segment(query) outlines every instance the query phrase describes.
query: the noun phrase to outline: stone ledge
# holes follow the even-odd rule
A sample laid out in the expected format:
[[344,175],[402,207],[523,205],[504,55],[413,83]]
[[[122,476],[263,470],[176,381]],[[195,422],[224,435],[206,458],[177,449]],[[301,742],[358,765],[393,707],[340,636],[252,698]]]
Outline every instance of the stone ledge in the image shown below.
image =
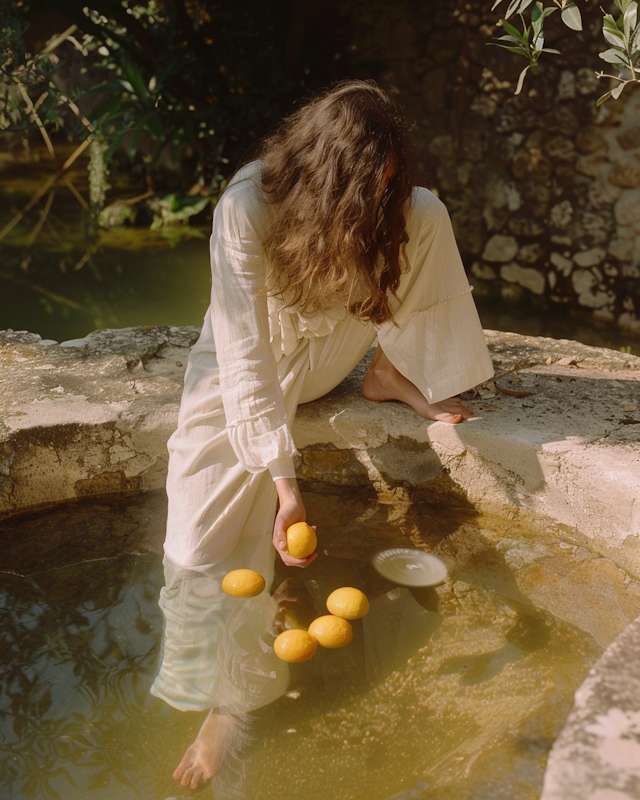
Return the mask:
[[[587,544],[640,576],[640,427],[639,392],[640,358],[571,342],[487,331],[487,339],[504,394],[487,386],[472,402],[478,418],[457,426],[429,422],[399,403],[370,403],[359,392],[368,358],[331,394],[298,410],[293,433],[301,454],[299,476],[307,482],[373,486],[382,500],[417,498],[433,502],[458,502],[489,510],[508,507],[552,518],[576,543]],[[162,488],[166,471],[166,441],[175,426],[188,350],[198,336],[198,329],[158,327],[96,331],[83,339],[58,344],[24,332],[0,332],[2,383],[0,438],[0,514],[10,514],[27,508],[105,492]]]
[[640,618],[628,626],[610,646],[592,669],[589,676],[576,693],[574,707],[561,734],[554,744],[548,760],[541,800],[638,800],[640,794]]
[[412,495],[437,501],[443,480],[457,499],[485,510],[508,507],[529,511],[555,520],[576,543],[587,543],[633,572],[640,575],[640,511],[637,501],[640,492],[640,358],[564,340],[554,340],[487,331],[487,338],[498,377],[497,385],[510,392],[531,393],[521,397],[496,392],[493,397],[471,400],[478,419],[455,426],[425,421],[411,409],[396,403],[372,404],[359,396],[359,387],[367,368],[367,359],[331,394],[299,409],[293,430],[302,455],[301,478],[313,479],[314,472],[332,483],[372,483],[383,498],[397,496],[399,485]]
[[167,463],[166,442],[176,425],[183,377],[189,350],[200,332],[195,328],[137,328],[94,332],[84,339],[58,344],[26,332],[0,332],[0,365],[2,370],[0,408],[0,514],[6,515],[35,506],[50,505],[83,496],[118,491],[161,488],[164,484]]

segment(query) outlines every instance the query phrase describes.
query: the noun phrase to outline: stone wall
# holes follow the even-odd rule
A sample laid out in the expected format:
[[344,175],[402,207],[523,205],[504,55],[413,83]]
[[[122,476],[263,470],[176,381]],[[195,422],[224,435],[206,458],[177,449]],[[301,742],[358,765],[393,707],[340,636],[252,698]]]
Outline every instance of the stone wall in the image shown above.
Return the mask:
[[497,12],[491,13],[491,2],[461,2],[352,0],[353,62],[377,73],[380,83],[398,92],[417,124],[421,182],[436,191],[449,208],[460,246],[477,292],[516,301],[526,297],[581,307],[587,314],[640,333],[640,91],[627,88],[619,101],[609,101],[597,110],[594,101],[610,87],[594,75],[605,64],[596,56],[601,48],[601,13],[596,3],[586,10],[584,33],[569,32],[554,14],[547,22],[547,45],[561,50],[562,56],[549,55],[527,77],[522,95],[514,96],[516,80],[525,60],[487,44],[496,33]]

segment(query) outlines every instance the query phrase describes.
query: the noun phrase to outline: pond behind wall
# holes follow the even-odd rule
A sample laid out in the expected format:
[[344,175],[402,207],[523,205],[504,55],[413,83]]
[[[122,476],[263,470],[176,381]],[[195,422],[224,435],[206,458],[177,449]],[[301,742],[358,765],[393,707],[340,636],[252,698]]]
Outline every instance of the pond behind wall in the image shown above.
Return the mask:
[[[100,328],[159,325],[200,325],[209,302],[210,282],[208,243],[211,209],[201,212],[199,225],[162,227],[157,230],[126,224],[87,235],[84,213],[66,186],[59,186],[48,216],[35,239],[32,235],[39,218],[39,205],[0,242],[0,329],[27,330],[57,341],[79,338]],[[575,339],[591,346],[608,347],[640,355],[640,333],[594,318],[590,310],[557,304],[547,295],[540,296],[526,291],[519,285],[479,276],[474,260],[477,255],[468,251],[465,234],[474,229],[462,214],[465,206],[457,195],[444,191],[436,174],[426,174],[422,183],[441,192],[457,228],[458,240],[467,264],[484,328],[541,336]],[[5,164],[0,176],[0,227],[6,224],[52,174],[52,162],[34,136],[29,160]],[[113,201],[138,191],[139,187],[128,185],[129,177],[121,173],[114,176]],[[80,158],[70,171],[75,185],[83,193],[88,192],[86,165]],[[483,242],[489,240],[491,230],[477,234]],[[478,174],[479,187],[486,183],[484,173]],[[544,240],[540,232],[526,241]],[[633,278],[625,290],[633,294]]]
[[[41,335],[43,339],[62,341],[83,337],[97,328],[162,325],[201,325],[209,302],[210,280],[207,231],[197,229],[198,236],[171,245],[159,233],[128,229],[112,235],[111,246],[102,248],[94,254],[94,267],[85,264],[79,271],[72,268],[83,256],[81,249],[62,257],[59,253],[35,250],[27,269],[5,272],[0,299],[0,329],[27,330]],[[483,294],[477,290],[475,297],[483,327],[487,329],[516,332],[528,335],[573,339],[592,346],[605,347],[640,355],[640,335],[603,323],[598,324],[580,312],[557,308],[525,296],[518,302],[509,302],[497,293]],[[67,263],[63,274],[60,263]]]
[[[393,797],[461,800],[484,797],[522,800],[539,797],[547,754],[573,703],[573,694],[608,643],[640,610],[640,587],[607,560],[550,536],[533,535],[516,518],[484,517],[467,508],[436,509],[421,503],[378,504],[369,489],[332,489],[304,494],[309,517],[319,524],[321,556],[305,573],[279,567],[273,589],[285,578],[297,578],[297,603],[280,603],[289,626],[324,612],[324,598],[338,585],[360,585],[371,600],[371,612],[355,626],[354,642],[340,650],[319,652],[310,662],[292,667],[286,695],[246,717],[216,786],[216,797],[277,798],[342,798],[385,800]],[[190,794],[174,784],[170,774],[198,730],[202,715],[174,711],[147,694],[158,664],[162,621],[155,601],[162,583],[161,555],[165,510],[164,492],[91,499],[3,521],[2,625],[0,727],[4,747],[1,784],[10,798],[140,798],[156,800]],[[424,547],[449,563],[451,579],[436,589],[412,591],[385,582],[368,564],[373,552],[397,545]],[[256,623],[262,598],[238,602],[233,634]],[[243,654],[229,653],[252,668],[254,658],[265,658],[249,648]]]

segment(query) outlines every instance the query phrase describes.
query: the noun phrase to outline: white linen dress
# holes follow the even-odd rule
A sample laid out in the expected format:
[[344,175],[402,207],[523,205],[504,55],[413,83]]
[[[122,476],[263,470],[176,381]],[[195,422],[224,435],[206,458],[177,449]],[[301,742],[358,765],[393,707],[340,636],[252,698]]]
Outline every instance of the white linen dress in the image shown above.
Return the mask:
[[274,210],[262,196],[259,161],[250,163],[235,176],[215,209],[211,244],[212,294],[200,337],[190,352],[177,429],[168,442],[170,456],[167,487],[169,501],[165,554],[166,585],[159,601],[165,615],[164,660],[151,692],[178,708],[203,710],[219,704],[220,655],[216,653],[225,622],[237,601],[220,592],[220,580],[228,570],[244,566],[258,570],[271,585],[274,552],[271,543],[276,501],[274,478],[295,476],[293,460],[296,451],[290,428],[298,404],[318,399],[340,383],[362,359],[376,336],[388,359],[434,404],[489,379],[493,372],[483,334],[446,209],[433,192],[415,187],[407,219],[409,271],[402,276],[397,301],[392,297],[394,320],[378,326],[353,319],[342,305],[309,316],[266,293],[265,287],[269,266],[260,247]]

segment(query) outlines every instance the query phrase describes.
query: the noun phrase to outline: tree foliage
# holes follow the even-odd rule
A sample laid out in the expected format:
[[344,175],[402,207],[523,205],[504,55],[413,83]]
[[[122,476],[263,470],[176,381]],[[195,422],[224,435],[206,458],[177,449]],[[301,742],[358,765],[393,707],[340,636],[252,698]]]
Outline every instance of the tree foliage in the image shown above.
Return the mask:
[[29,96],[47,94],[38,116],[44,127],[59,125],[69,110],[64,101],[69,99],[82,109],[85,122],[76,127],[77,136],[95,135],[104,142],[107,162],[119,148],[131,156],[142,152],[150,169],[166,154],[175,162],[186,155],[192,158],[193,168],[211,178],[223,164],[237,161],[248,145],[263,133],[267,125],[281,115],[293,99],[316,85],[339,76],[332,64],[317,48],[335,48],[335,36],[330,35],[317,47],[305,31],[313,21],[310,1],[295,0],[289,4],[271,0],[237,0],[233,3],[204,0],[50,0],[48,4],[67,19],[73,31],[65,37],[83,54],[93,86],[63,100],[50,75],[58,68],[58,58],[49,44],[42,53],[29,56],[24,47],[24,34],[36,6],[12,1],[8,27],[0,44],[0,68],[5,86],[12,90],[5,99],[5,126],[19,124],[20,93],[14,92],[19,81]]
[[[550,6],[539,0],[511,0],[500,23],[506,33],[492,43],[524,57],[529,62],[520,74],[515,93],[519,94],[523,87],[525,77],[529,68],[537,65],[540,57],[543,53],[559,54],[559,50],[544,47],[544,21],[555,11],[560,10],[562,20],[567,27],[575,31],[582,31],[582,16],[579,8],[573,0],[554,0]],[[597,77],[613,79],[618,84],[598,99],[597,106],[612,97],[617,100],[627,84],[639,82],[638,74],[640,55],[640,22],[638,18],[638,2],[634,0],[614,0],[613,9],[617,14],[603,12],[602,33],[608,48],[599,54],[601,59],[615,67],[615,74],[600,72]],[[507,21],[516,15],[520,18],[521,30]],[[497,8],[504,0],[496,0],[492,9]]]

